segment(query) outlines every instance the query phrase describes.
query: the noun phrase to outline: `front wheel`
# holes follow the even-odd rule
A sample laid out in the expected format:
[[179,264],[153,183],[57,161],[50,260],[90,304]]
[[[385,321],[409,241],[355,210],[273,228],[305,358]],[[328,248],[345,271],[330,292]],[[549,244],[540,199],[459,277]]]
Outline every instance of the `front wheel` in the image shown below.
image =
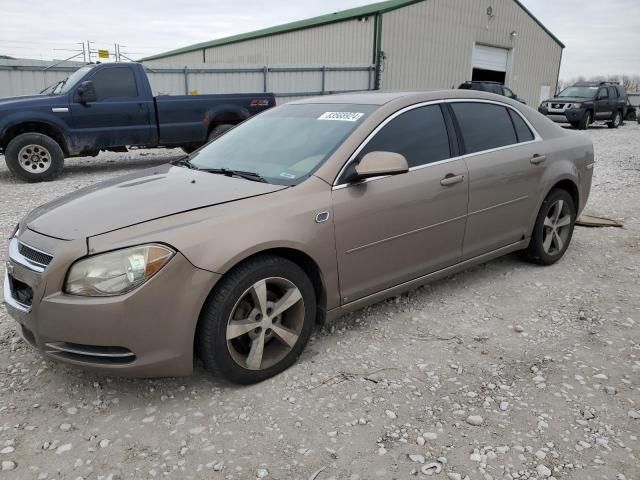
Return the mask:
[[7,146],[5,152],[5,160],[9,169],[14,176],[31,183],[51,180],[59,175],[64,165],[64,154],[59,144],[49,136],[38,133],[23,133],[12,139]]
[[295,362],[303,350],[312,332],[315,321],[316,304],[314,288],[304,271],[294,263],[278,256],[264,256],[247,261],[226,274],[209,297],[202,311],[196,336],[196,351],[206,369],[220,375],[233,382],[243,384],[255,383],[271,377],[283,371]]
[[537,216],[529,246],[525,252],[526,259],[542,265],[550,265],[556,262],[563,256],[569,245],[572,237],[576,216],[576,209],[572,196],[564,189],[553,189],[544,200]]
[[609,128],[618,128],[620,125],[622,121],[622,115],[620,111],[617,111],[614,116],[612,120],[607,124]]
[[589,126],[592,122],[592,115],[591,111],[586,111],[581,119],[578,124],[578,129],[583,130],[585,130],[589,128]]

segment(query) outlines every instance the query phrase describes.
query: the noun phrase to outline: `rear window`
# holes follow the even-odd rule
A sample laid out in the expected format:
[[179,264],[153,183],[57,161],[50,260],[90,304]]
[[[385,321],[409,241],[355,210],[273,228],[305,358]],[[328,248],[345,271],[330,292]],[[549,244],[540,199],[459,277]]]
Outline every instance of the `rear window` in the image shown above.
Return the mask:
[[509,113],[506,107],[487,103],[465,102],[456,103],[451,105],[461,130],[466,153],[472,153],[506,146],[518,143],[515,129]]

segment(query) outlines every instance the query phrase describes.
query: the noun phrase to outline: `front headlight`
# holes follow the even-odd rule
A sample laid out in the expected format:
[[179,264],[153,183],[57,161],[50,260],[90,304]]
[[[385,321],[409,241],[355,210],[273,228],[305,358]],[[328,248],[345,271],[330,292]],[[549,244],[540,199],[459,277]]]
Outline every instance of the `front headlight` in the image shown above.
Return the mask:
[[540,106],[542,108],[548,108],[548,104],[549,106],[548,102],[542,102]]
[[582,107],[582,104],[580,103],[572,103],[574,104],[570,104],[566,107],[569,109],[578,109]]
[[84,258],[73,264],[68,273],[64,289],[67,294],[86,296],[97,296],[102,297],[120,295],[128,292],[143,284],[159,271],[174,256],[175,251],[163,245],[155,244],[149,244],[115,251]]

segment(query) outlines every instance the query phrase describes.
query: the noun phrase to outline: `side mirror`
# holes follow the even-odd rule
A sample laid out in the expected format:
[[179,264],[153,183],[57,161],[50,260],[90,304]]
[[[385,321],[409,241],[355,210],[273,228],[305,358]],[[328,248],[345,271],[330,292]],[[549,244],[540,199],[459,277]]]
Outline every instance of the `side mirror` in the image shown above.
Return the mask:
[[366,154],[355,167],[355,171],[349,180],[354,181],[372,177],[388,175],[394,175],[408,172],[409,169],[407,160],[403,155],[393,152],[379,151],[375,151]]
[[74,97],[74,101],[83,104],[90,102],[96,102],[97,98],[93,82],[91,81],[83,81],[76,90]]

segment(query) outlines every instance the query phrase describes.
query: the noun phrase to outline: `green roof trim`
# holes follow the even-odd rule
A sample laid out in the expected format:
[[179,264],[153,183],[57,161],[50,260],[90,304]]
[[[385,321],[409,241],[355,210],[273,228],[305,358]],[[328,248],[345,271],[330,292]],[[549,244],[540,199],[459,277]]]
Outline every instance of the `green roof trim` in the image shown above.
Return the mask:
[[[148,61],[219,46],[231,44],[253,39],[310,28],[365,17],[398,9],[426,0],[389,0],[366,5],[302,20],[245,33],[191,45],[141,59],[141,61]],[[518,0],[514,0],[539,26],[563,48],[566,46],[552,33]]]

